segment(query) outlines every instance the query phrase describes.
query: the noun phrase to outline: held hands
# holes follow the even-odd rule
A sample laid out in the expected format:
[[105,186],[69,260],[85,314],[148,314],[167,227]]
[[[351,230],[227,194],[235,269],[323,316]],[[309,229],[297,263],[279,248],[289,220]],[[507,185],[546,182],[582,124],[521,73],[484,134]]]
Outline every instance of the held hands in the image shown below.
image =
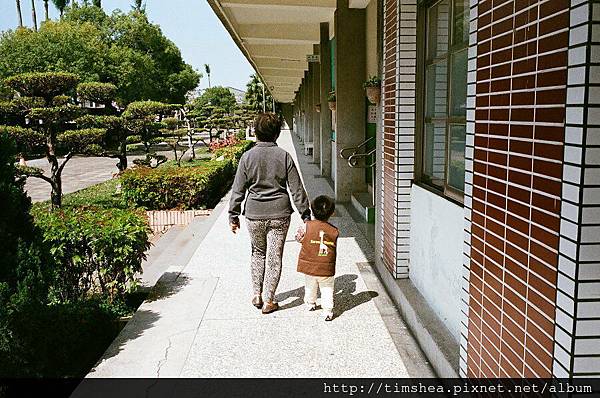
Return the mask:
[[300,226],[297,231],[295,236],[295,240],[298,242],[302,242],[304,238],[305,234],[305,228],[304,226]]

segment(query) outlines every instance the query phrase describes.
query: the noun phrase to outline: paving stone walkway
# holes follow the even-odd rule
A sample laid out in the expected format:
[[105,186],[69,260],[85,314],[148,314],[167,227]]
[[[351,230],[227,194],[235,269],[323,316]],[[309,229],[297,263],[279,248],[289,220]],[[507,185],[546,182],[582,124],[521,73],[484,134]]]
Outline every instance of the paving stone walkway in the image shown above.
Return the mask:
[[[117,159],[102,157],[78,157],[71,158],[66,165],[62,175],[63,183],[63,194],[71,193],[108,180],[112,178],[114,174],[118,172],[116,165],[118,161]],[[31,198],[33,202],[37,202],[49,200],[51,190],[50,186],[47,182],[37,178],[28,178],[25,187],[25,189]],[[48,161],[44,158],[26,161],[28,166],[42,168],[48,176],[50,167]],[[127,158],[131,165],[133,160],[143,156],[132,156]],[[173,157],[169,152],[159,152],[168,157]]]
[[[430,367],[389,298],[371,266],[374,251],[342,205],[331,222],[340,228],[335,294],[336,318],[331,322],[325,322],[320,311],[308,312],[303,305],[303,275],[296,273],[295,268],[300,245],[292,238],[301,221],[298,215],[294,215],[286,244],[283,273],[277,296],[282,309],[270,315],[263,315],[250,304],[249,238],[245,224],[236,236],[229,231],[226,208],[227,198],[213,213],[214,224],[186,266],[174,266],[163,275],[148,301],[144,303],[88,377],[412,377],[434,377]],[[325,179],[313,177],[319,172],[295,146],[290,131],[284,131],[278,143],[297,158],[309,195],[334,194]]]

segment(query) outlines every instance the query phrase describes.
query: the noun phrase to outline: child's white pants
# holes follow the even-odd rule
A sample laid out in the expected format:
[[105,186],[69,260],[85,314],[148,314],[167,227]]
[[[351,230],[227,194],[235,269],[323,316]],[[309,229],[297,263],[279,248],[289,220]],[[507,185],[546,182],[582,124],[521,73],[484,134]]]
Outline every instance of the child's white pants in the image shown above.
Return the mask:
[[305,302],[308,304],[316,304],[318,290],[320,289],[321,293],[321,307],[326,311],[333,312],[334,304],[333,296],[334,292],[334,276],[326,277],[322,277],[309,275],[305,275]]

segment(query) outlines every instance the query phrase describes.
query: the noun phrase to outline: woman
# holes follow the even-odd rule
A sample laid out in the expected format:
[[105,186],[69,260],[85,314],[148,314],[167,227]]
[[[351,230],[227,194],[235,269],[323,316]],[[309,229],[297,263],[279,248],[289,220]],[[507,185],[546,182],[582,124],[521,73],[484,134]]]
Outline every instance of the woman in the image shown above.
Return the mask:
[[[265,314],[278,310],[278,304],[273,300],[281,274],[283,249],[293,210],[288,192],[288,186],[292,195],[294,203],[303,220],[309,220],[311,216],[308,198],[296,167],[290,154],[277,146],[276,141],[281,133],[281,121],[276,115],[265,113],[259,115],[255,121],[255,134],[258,142],[253,148],[244,154],[240,160],[233,186],[229,212],[231,230],[235,234],[240,226],[241,205],[247,194],[243,215],[245,216],[251,239],[251,272],[254,295],[251,303]],[[263,304],[263,292],[265,300]]]

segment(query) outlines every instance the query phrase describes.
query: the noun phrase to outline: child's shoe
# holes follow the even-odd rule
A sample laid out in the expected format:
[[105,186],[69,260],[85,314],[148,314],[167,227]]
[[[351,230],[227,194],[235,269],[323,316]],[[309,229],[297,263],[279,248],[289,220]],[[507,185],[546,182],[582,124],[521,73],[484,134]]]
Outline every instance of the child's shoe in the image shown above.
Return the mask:
[[326,311],[325,314],[324,320],[327,321],[332,321],[334,317],[334,315],[332,311]]
[[316,303],[306,303],[307,309],[309,311],[314,311],[318,308],[317,307]]

